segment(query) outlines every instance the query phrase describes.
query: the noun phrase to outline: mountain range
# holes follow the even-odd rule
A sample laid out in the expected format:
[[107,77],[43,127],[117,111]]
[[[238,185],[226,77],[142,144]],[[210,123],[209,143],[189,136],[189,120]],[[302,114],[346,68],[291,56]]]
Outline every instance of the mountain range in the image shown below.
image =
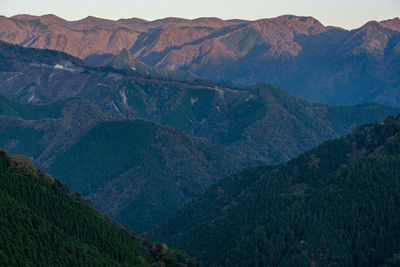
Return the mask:
[[114,21],[91,17],[76,21],[68,21],[53,15],[38,16],[19,15],[0,19],[0,266],[42,265],[47,266],[199,266],[191,257],[206,266],[400,266],[400,260],[400,175],[400,19],[369,22],[358,29],[349,30],[323,25],[314,18],[288,15],[255,21],[202,18],[191,20],[176,18],[147,21],[136,18]]
[[288,160],[328,139],[344,135],[358,125],[381,120],[387,116],[398,114],[400,110],[375,104],[366,104],[355,106],[331,106],[313,103],[294,96],[279,88],[264,84],[248,87],[229,87],[201,80],[183,82],[162,78],[153,78],[128,70],[89,66],[80,60],[59,52],[26,48],[0,42],[0,55],[3,59],[0,69],[0,92],[7,96],[0,98],[0,146],[11,153],[19,153],[28,156],[35,164],[59,178],[74,191],[78,191],[91,200],[94,206],[112,218],[138,232],[148,231],[153,225],[161,222],[171,215],[187,201],[205,190],[220,178],[229,175],[242,168],[264,163],[277,163]]
[[[253,85],[259,82],[264,82],[282,87],[296,95],[318,102],[330,104],[355,104],[373,102],[394,106],[400,106],[399,90],[400,82],[400,19],[396,18],[380,22],[372,21],[357,29],[349,30],[323,25],[314,18],[289,15],[255,21],[235,20],[223,20],[216,18],[201,18],[193,20],[170,18],[153,21],[147,21],[135,18],[114,21],[91,17],[76,21],[67,21],[53,15],[37,16],[20,15],[9,18],[0,17],[0,40],[28,47],[43,48],[59,50],[80,58],[94,66],[107,65],[136,68],[138,59],[139,69],[148,74],[149,69],[156,69],[155,73],[159,73],[188,78],[200,77],[208,80],[223,81],[229,84]],[[172,74],[167,70],[178,70],[181,74]],[[146,70],[140,68],[144,63]]]
[[380,120],[387,116],[396,114],[400,110],[375,104],[366,104],[355,106],[332,106],[313,103],[294,96],[280,88],[264,84],[247,87],[226,86],[216,83],[200,80],[182,82],[164,78],[152,78],[138,73],[132,70],[118,70],[110,68],[89,66],[78,59],[65,54],[47,50],[28,49],[0,42],[0,55],[3,59],[4,68],[0,68],[0,93],[9,98],[30,103],[45,103],[77,97],[85,99],[109,116],[115,118],[142,119],[177,128],[195,136],[205,138],[224,145],[236,152],[243,158],[269,163],[276,163],[288,160],[328,139],[346,134],[353,128],[364,123]]

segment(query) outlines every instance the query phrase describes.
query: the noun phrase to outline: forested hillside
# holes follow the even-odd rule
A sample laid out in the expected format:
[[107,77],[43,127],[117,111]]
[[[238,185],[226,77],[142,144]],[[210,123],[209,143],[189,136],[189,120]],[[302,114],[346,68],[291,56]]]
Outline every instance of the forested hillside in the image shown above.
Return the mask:
[[205,139],[197,138],[171,127],[157,125],[153,123],[139,120],[118,120],[110,118],[86,101],[79,99],[68,99],[45,104],[32,104],[9,100],[3,97],[0,101],[0,146],[11,153],[19,153],[27,155],[36,164],[59,178],[73,190],[79,192],[92,201],[94,206],[112,218],[138,232],[144,231],[172,214],[186,201],[206,189],[218,179],[233,173],[239,169],[257,163],[242,159],[236,154],[223,146]]
[[146,231],[156,223],[160,223],[170,216],[187,201],[203,191],[219,179],[253,163],[242,162],[239,157],[222,146],[203,139],[196,138],[170,127],[159,126],[147,121],[135,121],[109,121],[101,122],[55,160],[48,169],[49,173],[53,174],[58,177],[74,191],[78,191],[93,201],[94,206],[119,222],[140,233]]
[[[92,200],[95,207],[113,218],[139,232],[148,231],[155,223],[159,223],[171,215],[186,201],[205,190],[218,179],[231,174],[241,168],[263,163],[278,163],[286,161],[330,138],[343,136],[359,124],[378,121],[388,116],[398,114],[400,110],[375,104],[366,104],[355,106],[332,106],[313,103],[294,96],[279,88],[264,84],[248,87],[229,87],[201,80],[185,82],[147,77],[131,70],[122,71],[109,68],[96,68],[87,66],[79,60],[59,52],[31,49],[0,43],[0,53],[4,58],[3,63],[12,65],[14,69],[0,68],[0,89],[7,97],[0,97],[0,146],[11,153],[21,153],[31,158],[35,164],[57,176],[70,187]],[[138,117],[151,122],[137,121]]]
[[0,144],[1,148],[12,153],[18,153],[26,155],[32,159],[36,165],[44,169],[48,168],[51,163],[67,149],[81,138],[101,121],[106,120],[107,116],[94,106],[87,101],[79,99],[67,99],[44,104],[25,103],[10,100],[0,95],[0,130],[2,134],[0,136]]
[[16,68],[0,68],[0,93],[11,99],[32,103],[50,103],[76,97],[87,100],[107,115],[116,118],[142,119],[178,128],[194,136],[203,137],[226,146],[245,159],[249,158],[267,163],[279,163],[290,159],[328,139],[342,136],[358,125],[381,120],[388,116],[397,114],[400,110],[375,104],[366,104],[355,106],[332,106],[313,103],[294,96],[279,88],[264,83],[249,87],[229,87],[219,84],[201,80],[186,82],[147,77],[131,70],[117,70],[110,68],[93,68],[68,55],[58,52],[24,48],[0,42],[0,53],[4,59],[1,63],[12,65]]
[[78,194],[71,193],[66,186],[57,180],[33,166],[28,159],[21,155],[9,156],[4,151],[0,151],[0,223],[1,227],[0,242],[0,266],[29,266],[33,264],[37,266],[196,266],[193,262],[182,253],[169,249],[164,245],[140,238],[134,233],[112,222],[105,216],[91,208],[87,201]]
[[345,138],[329,141],[287,163],[274,166],[247,169],[227,178],[221,180],[207,191],[189,203],[171,219],[154,230],[151,235],[183,250],[208,266],[399,266],[400,247],[400,155],[400,117],[388,119],[378,124],[371,124],[358,128]]

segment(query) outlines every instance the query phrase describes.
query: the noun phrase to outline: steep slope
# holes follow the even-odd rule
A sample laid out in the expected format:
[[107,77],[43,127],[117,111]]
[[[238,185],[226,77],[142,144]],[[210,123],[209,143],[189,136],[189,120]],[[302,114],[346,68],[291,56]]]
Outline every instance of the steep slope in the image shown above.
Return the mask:
[[15,101],[10,101],[4,97],[5,96],[0,95],[0,116],[12,116],[19,117],[26,120],[31,120],[45,118],[52,118],[56,119],[62,117],[62,110],[68,101],[69,100],[62,100],[54,102],[50,104],[44,105],[38,105],[22,103]]
[[28,156],[33,160],[35,164],[45,169],[59,156],[75,143],[100,122],[108,118],[101,111],[86,101],[78,99],[70,99],[62,100],[46,104],[35,104],[25,103],[9,100],[0,95],[0,130],[2,134],[0,136],[0,146],[4,149],[10,152],[24,154]]
[[147,76],[157,78],[167,78],[178,81],[192,81],[200,79],[197,75],[195,75],[189,71],[179,70],[172,70],[165,68],[150,67],[139,60],[137,58],[135,61],[134,68],[136,71]]
[[[142,232],[176,211],[184,202],[206,189],[219,178],[226,176],[243,167],[250,165],[251,161],[243,161],[235,153],[205,139],[196,138],[170,127],[162,127],[149,122],[141,121],[111,120],[87,102],[77,99],[39,105],[20,103],[3,98],[0,107],[0,114],[3,107],[15,107],[10,114],[0,116],[0,147],[12,153],[24,153],[40,166],[60,178],[74,191],[78,191],[93,201],[94,206],[114,219],[136,231]],[[28,110],[31,117],[36,114],[43,115],[34,119],[25,119],[17,115]],[[55,118],[58,113],[42,112],[31,112],[37,110],[53,111],[55,107],[59,108],[59,117]]]
[[[149,78],[131,70],[118,70],[107,68],[94,68],[68,59],[67,55],[60,53],[46,59],[47,64],[42,65],[39,58],[29,57],[29,51],[40,52],[34,49],[25,49],[21,60],[16,65],[17,69],[0,71],[0,92],[8,97],[28,102],[46,102],[75,97],[87,99],[106,113],[117,118],[126,118],[143,119],[176,127],[198,137],[204,137],[224,145],[247,158],[272,163],[285,161],[319,144],[324,140],[345,134],[357,125],[382,119],[387,116],[397,114],[399,110],[376,105],[370,105],[334,107],[312,103],[293,96],[281,89],[264,84],[250,87],[228,87],[214,83],[199,80],[188,82],[181,82],[165,79]],[[0,42],[0,46],[7,47],[6,51],[23,49]],[[4,63],[8,64],[7,53],[3,53]]]
[[161,127],[145,121],[111,121],[100,123],[52,163],[48,171],[58,177],[75,191],[79,191],[93,202],[94,206],[119,222],[139,232],[146,231],[154,224],[162,221],[178,209],[182,204],[207,188],[219,178],[231,173],[243,166],[249,166],[249,162],[241,162],[237,156],[222,147],[203,139],[195,138],[178,130],[168,127]]
[[[1,40],[11,43],[22,45],[26,47],[44,48],[66,52],[72,55],[84,59],[90,56],[113,54],[117,54],[123,49],[130,49],[136,42],[141,33],[171,27],[181,28],[190,27],[193,35],[190,39],[188,33],[180,34],[181,37],[187,36],[185,41],[192,40],[202,31],[195,31],[196,27],[206,29],[216,29],[245,22],[243,21],[225,21],[214,18],[202,18],[195,20],[188,20],[176,18],[167,18],[151,22],[138,19],[123,19],[116,21],[98,18],[90,16],[81,20],[75,21],[67,21],[54,15],[35,16],[27,15],[20,15],[9,18],[5,17],[0,17],[0,36]],[[174,46],[178,44],[171,39]]]
[[[161,78],[169,78],[178,81],[192,81],[200,78],[188,71],[178,70],[172,70],[165,68],[161,68],[151,67],[145,64],[139,60],[134,58],[128,50],[124,49],[118,54],[111,56],[104,61],[98,64],[102,66],[110,67],[118,69],[133,69],[139,73],[143,74],[150,77]],[[97,64],[99,63],[92,62],[92,64]]]
[[112,222],[105,216],[99,213],[89,206],[86,200],[78,194],[72,194],[65,185],[31,165],[29,161],[22,156],[9,156],[4,151],[0,151],[0,220],[1,224],[0,237],[0,265],[5,266],[26,266],[30,265],[61,266],[155,266],[151,264],[160,264],[164,266],[196,266],[193,262],[181,253],[170,249],[163,245],[138,238],[135,234]]
[[[146,21],[134,18],[115,21],[89,17],[79,21],[68,21],[49,15],[39,17],[24,15],[10,18],[0,17],[0,40],[29,47],[56,49],[81,58],[94,65],[107,64],[107,60],[125,50],[129,51],[134,59],[139,60],[150,67],[188,72],[205,79],[223,81],[233,84],[249,85],[264,82],[285,88],[296,95],[315,101],[330,104],[355,104],[373,102],[400,107],[399,89],[400,55],[400,19],[396,18],[380,22],[372,21],[359,28],[350,31],[334,27],[326,27],[314,18],[286,15],[275,18],[252,21],[231,20],[225,21],[215,18],[203,18],[192,20],[170,18],[154,21]],[[126,64],[115,64],[116,67],[126,67]],[[129,61],[134,64],[134,60]]]
[[208,266],[271,266],[375,266],[388,265],[396,266],[400,249],[400,219],[398,215],[400,211],[400,117],[389,118],[382,123],[360,127],[345,138],[329,141],[285,164],[244,170],[230,177],[221,180],[210,189],[189,203],[166,223],[156,228],[150,235],[182,249],[187,249],[187,252]]
[[118,69],[130,69],[134,68],[135,64],[135,60],[127,49],[123,49],[120,53],[111,56],[105,60],[102,64],[104,66],[110,67]]
[[399,49],[400,33],[396,25],[398,18],[381,23],[375,22],[370,22],[358,29],[351,31],[330,27],[325,27],[313,18],[290,16],[284,16],[276,18],[256,21],[221,36],[206,39],[195,44],[189,43],[171,50],[166,53],[160,53],[158,58],[154,60],[154,55],[138,57],[146,63],[155,66],[189,70],[200,77],[213,80],[223,80],[235,83],[252,84],[263,81],[285,88],[299,96],[315,101],[332,104],[353,104],[369,102],[377,102],[394,106],[399,106]]
[[89,17],[80,21],[73,22],[69,22],[51,15],[40,17],[26,15],[24,16],[16,16],[11,18],[1,17],[1,24],[2,40],[12,43],[19,44],[28,47],[45,48],[67,52],[72,55],[84,58],[92,54],[101,53],[117,53],[124,48],[132,46],[140,33],[128,24],[105,20]]

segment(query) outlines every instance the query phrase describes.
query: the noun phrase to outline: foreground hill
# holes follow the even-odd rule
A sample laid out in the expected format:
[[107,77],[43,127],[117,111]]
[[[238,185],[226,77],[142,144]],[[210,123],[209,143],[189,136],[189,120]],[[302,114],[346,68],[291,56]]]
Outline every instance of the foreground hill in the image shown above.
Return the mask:
[[399,265],[400,241],[400,142],[400,117],[388,119],[381,123],[358,128],[345,138],[329,141],[285,164],[243,170],[235,175],[219,181],[207,191],[189,203],[167,222],[154,230],[151,236],[183,249],[207,266],[393,266]]
[[0,241],[0,265],[5,266],[26,266],[30,265],[51,266],[156,266],[195,266],[195,264],[182,253],[169,249],[164,245],[139,238],[135,234],[112,222],[105,216],[92,209],[79,194],[72,194],[65,185],[31,165],[29,161],[22,156],[9,156],[4,151],[0,151]]
[[275,163],[285,161],[319,144],[324,140],[344,135],[356,126],[365,123],[380,120],[387,116],[397,114],[400,110],[373,104],[368,104],[351,107],[347,106],[337,107],[313,103],[296,97],[279,88],[264,84],[248,87],[228,87],[201,80],[186,82],[146,77],[131,70],[117,70],[109,68],[91,68],[79,60],[62,53],[23,48],[0,42],[0,53],[4,67],[0,69],[0,93],[10,98],[32,103],[50,102],[75,97],[86,99],[96,106],[104,113],[115,118],[123,118],[142,119],[178,128],[198,137],[203,137],[223,145],[238,154],[243,158],[270,163]]
[[[9,18],[0,17],[0,40],[28,47],[53,49],[65,52],[83,59],[94,65],[102,65],[114,62],[113,66],[126,66],[111,58],[125,50],[130,58],[137,59],[151,67],[179,70],[185,78],[191,73],[205,79],[220,80],[248,85],[260,82],[265,82],[279,86],[309,100],[331,104],[355,104],[373,102],[400,107],[399,89],[400,54],[400,18],[379,22],[371,21],[359,28],[350,31],[335,27],[326,27],[314,18],[289,15],[254,21],[232,20],[226,21],[214,18],[202,18],[194,20],[171,18],[154,21],[146,21],[135,18],[115,21],[89,17],[79,21],[67,21],[53,15],[37,16],[22,15]],[[128,60],[133,68],[136,60]],[[171,72],[163,71],[162,73],[174,76]]]
[[[119,222],[139,232],[147,230],[155,223],[159,223],[174,212],[187,200],[193,197],[207,188],[218,179],[252,163],[241,160],[236,154],[220,145],[188,135],[177,129],[156,125],[150,122],[134,120],[111,120],[92,105],[79,99],[70,99],[39,105],[22,103],[1,98],[0,103],[0,140],[0,146],[11,153],[24,153],[40,166],[66,183],[73,191],[77,191],[90,199],[95,207]],[[29,118],[24,118],[25,114],[29,114]]]

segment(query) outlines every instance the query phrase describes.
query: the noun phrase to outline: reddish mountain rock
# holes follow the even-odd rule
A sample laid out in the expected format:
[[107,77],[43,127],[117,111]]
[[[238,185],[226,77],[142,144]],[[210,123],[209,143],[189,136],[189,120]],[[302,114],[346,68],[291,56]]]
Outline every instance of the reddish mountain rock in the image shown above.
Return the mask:
[[45,48],[62,51],[78,57],[94,65],[108,65],[112,55],[118,55],[123,51],[128,51],[133,63],[137,59],[150,67],[187,71],[205,79],[225,81],[229,83],[250,85],[260,82],[266,82],[280,86],[299,96],[315,101],[332,104],[354,104],[368,102],[377,102],[388,105],[400,106],[400,83],[398,75],[400,68],[400,18],[380,22],[372,21],[357,29],[350,31],[336,27],[324,26],[315,18],[286,15],[275,18],[254,21],[236,20],[223,20],[216,18],[200,18],[192,20],[177,18],[167,18],[151,21],[134,18],[115,21],[91,17],[76,21],[67,21],[53,15],[36,16],[19,15],[9,18],[0,16],[0,40],[28,47]]

